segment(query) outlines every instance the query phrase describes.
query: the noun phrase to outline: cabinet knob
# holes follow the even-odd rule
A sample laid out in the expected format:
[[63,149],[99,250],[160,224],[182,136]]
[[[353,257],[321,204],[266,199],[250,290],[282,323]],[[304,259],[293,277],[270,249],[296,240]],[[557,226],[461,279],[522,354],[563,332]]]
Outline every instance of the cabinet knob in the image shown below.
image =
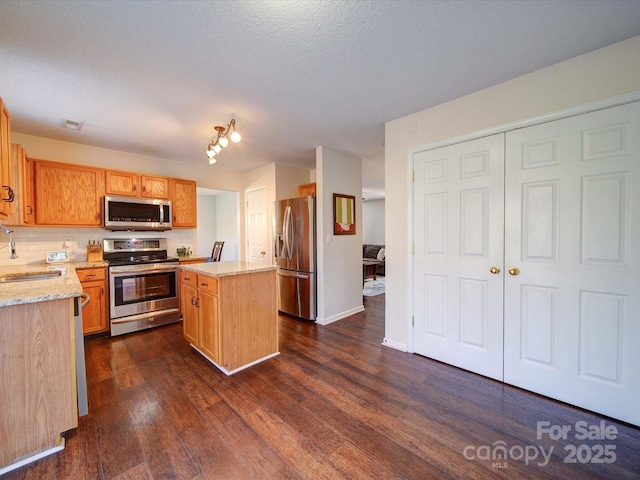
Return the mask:
[[203,282],[202,281],[201,286],[207,287],[210,285],[207,283]]
[[500,269],[500,268],[496,266],[492,266],[490,269],[490,273],[494,274],[499,274],[501,270]]
[[8,191],[7,193],[8,197],[7,198],[3,198],[2,201],[7,202],[13,202],[15,198],[15,194],[13,190],[10,186],[7,186],[3,185],[2,188],[7,190]]
[[518,268],[517,267],[513,267],[508,270],[509,274],[513,276],[517,276],[520,272]]

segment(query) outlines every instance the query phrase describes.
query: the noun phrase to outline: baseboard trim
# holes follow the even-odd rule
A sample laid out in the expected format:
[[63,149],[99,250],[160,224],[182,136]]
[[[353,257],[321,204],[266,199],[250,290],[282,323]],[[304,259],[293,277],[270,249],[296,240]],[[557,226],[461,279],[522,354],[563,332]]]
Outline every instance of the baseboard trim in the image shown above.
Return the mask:
[[391,348],[404,352],[408,352],[408,349],[406,344],[392,340],[389,339],[385,337],[381,345]]
[[359,306],[354,308],[325,318],[319,317],[316,318],[316,323],[320,325],[327,325],[334,322],[350,316],[360,312],[364,311],[364,305]]

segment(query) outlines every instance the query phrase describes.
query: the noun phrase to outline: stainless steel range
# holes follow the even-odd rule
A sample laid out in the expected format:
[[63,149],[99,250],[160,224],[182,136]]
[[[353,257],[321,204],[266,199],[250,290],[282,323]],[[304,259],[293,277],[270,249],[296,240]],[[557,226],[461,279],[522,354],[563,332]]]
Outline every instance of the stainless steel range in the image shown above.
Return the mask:
[[104,259],[109,265],[108,270],[109,286],[111,335],[114,336],[176,322],[180,320],[179,309],[179,287],[178,258],[167,257],[167,240],[162,238],[151,239],[147,238],[133,239],[103,239]]

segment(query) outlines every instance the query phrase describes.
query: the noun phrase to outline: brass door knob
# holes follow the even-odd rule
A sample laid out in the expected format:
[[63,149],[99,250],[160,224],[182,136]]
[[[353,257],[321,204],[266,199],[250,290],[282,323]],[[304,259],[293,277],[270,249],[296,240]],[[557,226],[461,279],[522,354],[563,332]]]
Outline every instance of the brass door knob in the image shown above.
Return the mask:
[[490,272],[493,274],[499,274],[501,270],[500,269],[500,268],[496,266],[492,266],[490,269]]
[[508,270],[509,274],[513,276],[517,276],[520,272],[518,268],[514,267],[513,267]]

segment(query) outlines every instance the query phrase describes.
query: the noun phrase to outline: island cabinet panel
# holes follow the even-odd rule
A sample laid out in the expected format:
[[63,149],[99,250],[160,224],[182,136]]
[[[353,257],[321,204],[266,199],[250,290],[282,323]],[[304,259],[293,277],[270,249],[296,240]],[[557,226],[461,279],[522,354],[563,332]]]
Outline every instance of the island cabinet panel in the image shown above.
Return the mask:
[[204,291],[200,291],[200,302],[199,307],[202,320],[200,324],[200,350],[207,356],[216,363],[220,363],[220,356],[219,358],[220,346],[219,311],[219,301],[218,296]]
[[166,177],[160,177],[141,175],[141,189],[140,196],[144,197],[160,199],[170,199],[170,179]]
[[175,179],[171,178],[171,194],[173,214],[173,228],[196,228],[197,224],[196,195],[196,182],[189,180]]
[[90,299],[87,305],[83,308],[82,312],[83,334],[87,335],[107,332],[109,329],[109,321],[107,313],[108,309],[107,281],[106,274],[106,267],[100,267],[96,268],[77,269],[76,272],[81,283],[83,292],[89,295]]
[[0,413],[0,470],[21,460],[61,445],[61,433],[78,426],[77,412],[73,315],[73,299],[62,299],[0,307],[0,320]]
[[105,193],[108,195],[139,197],[141,189],[140,186],[140,175],[130,172],[106,170],[105,175]]
[[105,189],[104,170],[90,167],[40,160],[34,160],[34,178],[36,201],[36,223],[40,225],[99,226],[103,225],[102,210],[102,199]]
[[180,308],[183,321],[183,336],[191,343],[197,346],[200,344],[199,323],[199,310],[197,306],[198,297],[197,282],[197,273],[186,271],[180,271]]
[[184,337],[201,353],[227,375],[231,374],[278,354],[278,326],[276,284],[276,269],[230,274],[211,276],[197,272],[197,291],[193,285],[191,279],[187,282],[184,278],[194,274],[189,270],[182,270],[182,304]]

